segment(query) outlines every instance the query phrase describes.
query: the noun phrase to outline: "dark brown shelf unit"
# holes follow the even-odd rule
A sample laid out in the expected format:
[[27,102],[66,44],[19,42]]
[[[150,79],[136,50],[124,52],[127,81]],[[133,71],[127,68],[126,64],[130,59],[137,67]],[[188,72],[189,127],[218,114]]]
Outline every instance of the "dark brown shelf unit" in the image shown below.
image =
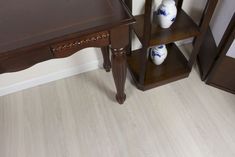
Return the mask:
[[[218,1],[219,0],[208,0],[203,13],[200,24],[198,26],[185,12],[182,8],[183,0],[176,0],[178,12],[176,20],[170,28],[166,29],[161,28],[153,22],[151,18],[153,13],[152,6],[154,0],[145,0],[145,14],[135,16],[137,22],[132,26],[133,31],[137,36],[142,44],[142,48],[138,50],[134,51],[131,50],[131,46],[129,46],[130,53],[128,53],[127,59],[129,70],[137,87],[142,90],[146,90],[178,80],[184,78],[188,77],[194,64],[200,49],[209,26],[209,24]],[[149,51],[152,46],[162,44],[167,44],[168,54],[167,58],[163,64],[159,66],[157,66],[153,63],[149,57]],[[182,53],[178,48],[173,42],[185,39],[195,37],[193,44],[194,47],[188,61]],[[125,0],[126,3],[130,10],[132,10],[132,0]]]
[[234,13],[230,22],[227,28],[226,29],[224,34],[218,46],[217,46],[212,33],[210,29],[208,29],[206,38],[204,38],[204,41],[200,50],[198,57],[198,64],[201,76],[201,79],[205,81],[206,83],[207,84],[226,91],[235,94],[235,59],[226,55],[228,51],[232,45],[234,41],[235,35],[235,13]]
[[157,66],[152,62],[150,58],[148,59],[146,77],[145,81],[143,85],[139,83],[139,72],[140,66],[139,61],[141,57],[141,49],[137,50],[136,51],[132,53],[132,55],[127,57],[127,59],[130,71],[133,78],[138,88],[142,90],[146,90],[150,89],[154,86],[157,86],[165,84],[179,79],[188,77],[190,72],[190,68],[189,68],[187,63],[188,63],[187,59],[185,57],[174,43],[172,43],[167,45],[168,52],[168,56],[164,63],[162,65],[158,66]]
[[206,35],[204,39],[204,41],[200,49],[197,59],[199,70],[201,76],[201,80],[205,80],[212,66],[212,65],[218,54],[218,51],[216,43],[211,30],[210,27],[207,31]]
[[[173,25],[168,29],[163,29],[159,27],[156,23],[152,23],[151,30],[151,34],[149,44],[149,46],[152,46],[162,44],[167,44],[176,41],[192,37],[196,36],[200,34],[200,32],[199,28],[189,16],[181,9],[178,12],[177,18]],[[143,43],[144,39],[143,41],[144,35],[143,37],[144,21],[144,14],[135,16],[135,18],[137,22],[133,25],[133,29],[140,41]]]

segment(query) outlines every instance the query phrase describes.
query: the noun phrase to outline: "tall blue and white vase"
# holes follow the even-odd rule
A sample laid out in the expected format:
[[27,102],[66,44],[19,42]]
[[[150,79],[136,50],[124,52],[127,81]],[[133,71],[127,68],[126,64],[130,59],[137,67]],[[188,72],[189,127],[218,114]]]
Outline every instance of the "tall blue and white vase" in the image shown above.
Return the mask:
[[157,11],[157,21],[160,26],[160,27],[165,28],[169,28],[174,22],[176,18],[177,14],[177,7],[176,9],[175,1],[173,0],[163,0]]
[[164,62],[166,58],[168,53],[167,50],[166,46],[164,45],[158,45],[160,46],[155,46],[155,47],[151,49],[150,55],[152,60],[156,65],[160,65]]

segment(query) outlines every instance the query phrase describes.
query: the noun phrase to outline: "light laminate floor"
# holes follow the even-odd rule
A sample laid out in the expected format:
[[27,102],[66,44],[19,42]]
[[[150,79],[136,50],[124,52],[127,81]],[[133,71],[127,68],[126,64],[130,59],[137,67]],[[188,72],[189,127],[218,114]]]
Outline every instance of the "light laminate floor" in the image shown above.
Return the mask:
[[112,75],[100,69],[26,90],[6,96],[0,97],[0,157],[235,157],[235,96],[206,85],[200,81],[198,74],[194,69],[189,78],[179,81],[145,92],[139,91],[131,84],[130,80],[127,81],[126,86],[127,99],[125,105],[120,106],[114,100],[114,86]]

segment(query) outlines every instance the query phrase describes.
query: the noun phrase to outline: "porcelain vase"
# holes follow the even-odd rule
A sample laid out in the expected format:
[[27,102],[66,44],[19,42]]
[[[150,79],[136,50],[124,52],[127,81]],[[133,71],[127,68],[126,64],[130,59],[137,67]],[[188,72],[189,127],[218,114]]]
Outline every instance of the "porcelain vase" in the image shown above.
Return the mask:
[[164,61],[166,59],[167,55],[168,54],[167,49],[165,45],[160,45],[158,46],[157,46],[151,49],[150,55],[153,62],[157,65],[161,65]]
[[177,7],[176,9],[175,1],[173,0],[163,0],[157,11],[157,21],[160,26],[160,27],[165,28],[169,28],[174,22],[176,18],[177,14]]

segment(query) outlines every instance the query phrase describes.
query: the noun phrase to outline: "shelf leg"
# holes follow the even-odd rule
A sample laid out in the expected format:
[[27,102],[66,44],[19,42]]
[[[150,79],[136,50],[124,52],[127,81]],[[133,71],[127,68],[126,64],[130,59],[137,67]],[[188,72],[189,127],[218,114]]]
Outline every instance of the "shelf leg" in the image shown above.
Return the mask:
[[201,32],[199,36],[195,39],[194,44],[194,48],[189,60],[188,65],[191,69],[193,66],[193,65],[195,62],[200,49],[204,38],[209,27],[209,24],[211,20],[213,14],[217,4],[218,0],[208,0],[207,4],[204,10],[204,12],[202,16],[203,18],[201,19],[200,28],[200,32]]
[[183,4],[183,0],[177,0],[177,9],[180,10],[181,9]]
[[[131,55],[132,49],[132,26],[129,26],[129,43],[127,49],[127,54],[130,55]],[[127,6],[131,13],[132,13],[132,0],[124,0],[124,2]]]
[[151,22],[152,8],[153,0],[146,0],[145,7],[144,21],[144,25],[143,34],[144,32],[143,42],[142,55],[140,59],[140,63],[141,67],[138,69],[140,69],[139,74],[139,81],[141,85],[144,85],[146,72],[147,68],[146,70],[148,59],[148,51],[150,38],[151,30]]

